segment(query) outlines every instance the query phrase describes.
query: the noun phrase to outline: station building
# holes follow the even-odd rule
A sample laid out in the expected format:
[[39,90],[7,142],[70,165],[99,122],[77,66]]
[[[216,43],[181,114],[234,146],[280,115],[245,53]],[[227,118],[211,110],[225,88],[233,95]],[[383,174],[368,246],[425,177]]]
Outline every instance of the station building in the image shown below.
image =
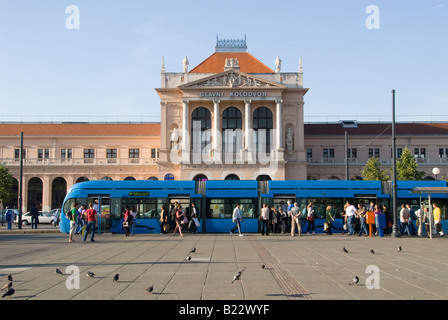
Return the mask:
[[188,57],[184,58],[183,73],[167,73],[162,65],[161,80],[161,87],[156,89],[161,101],[161,128],[159,165],[161,170],[173,172],[176,177],[183,180],[202,179],[217,180],[229,178],[244,180],[254,180],[261,176],[268,176],[273,180],[296,179],[306,179],[306,164],[304,142],[304,128],[303,117],[304,97],[308,89],[303,87],[303,73],[300,60],[298,72],[281,72],[281,58],[275,59],[275,72],[248,52],[245,40],[217,40],[215,52],[192,70],[188,71]]
[[[272,59],[273,70],[247,51],[246,40],[217,40],[214,53],[189,71],[188,57],[183,60],[183,70],[176,73],[167,72],[162,61],[160,88],[154,88],[160,97],[161,123],[19,123],[5,122],[0,124],[0,163],[9,169],[15,179],[14,191],[18,190],[20,171],[20,134],[23,133],[23,212],[28,211],[34,202],[42,211],[59,208],[68,189],[75,183],[92,180],[305,180],[346,179],[346,160],[349,165],[349,179],[362,179],[361,170],[370,157],[379,158],[383,169],[389,169],[392,163],[391,123],[356,123],[355,128],[345,128],[339,123],[304,123],[304,98],[308,90],[303,84],[303,67],[299,56],[297,72],[282,72],[280,58]],[[425,171],[427,179],[439,179],[447,175],[448,163],[448,123],[397,123],[397,156],[407,147],[414,154],[420,170]],[[434,167],[440,168],[441,173],[437,178],[432,172]],[[18,199],[14,199],[8,205],[16,208]],[[350,137],[346,146],[345,132]]]

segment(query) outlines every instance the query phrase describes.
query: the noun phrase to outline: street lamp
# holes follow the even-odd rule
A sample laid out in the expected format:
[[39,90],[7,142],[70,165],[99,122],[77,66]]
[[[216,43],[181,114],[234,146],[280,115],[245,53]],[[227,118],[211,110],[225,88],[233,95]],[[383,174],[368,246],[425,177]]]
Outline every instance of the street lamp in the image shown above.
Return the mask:
[[437,179],[437,177],[440,172],[440,169],[436,167],[434,168],[433,168],[432,172],[436,177],[436,181]]
[[348,149],[349,151],[348,144],[348,134],[347,129],[350,128],[358,128],[358,124],[356,120],[341,120],[339,122],[345,130],[345,155],[346,175],[346,180],[350,180],[349,175],[349,164]]
[[392,137],[393,159],[393,167],[392,196],[392,214],[393,218],[392,235],[394,237],[400,237],[398,221],[397,200],[397,167],[396,140],[396,136],[395,129],[396,131],[395,118],[395,90],[392,90]]

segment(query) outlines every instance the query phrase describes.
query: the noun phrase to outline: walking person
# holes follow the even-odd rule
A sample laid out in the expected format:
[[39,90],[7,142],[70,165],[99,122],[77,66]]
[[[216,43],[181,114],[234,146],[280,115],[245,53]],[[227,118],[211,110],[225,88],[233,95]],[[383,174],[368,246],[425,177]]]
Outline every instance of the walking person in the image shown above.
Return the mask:
[[392,222],[391,214],[388,208],[384,203],[383,205],[383,214],[385,214],[386,222],[385,233],[390,234],[391,232],[391,220]]
[[36,206],[36,204],[33,204],[31,210],[30,208],[31,224],[31,228],[33,229],[37,229],[39,214],[39,212]]
[[169,217],[170,229],[173,230],[176,226],[176,213],[178,209],[179,203],[176,201],[175,203],[170,205],[170,213]]
[[297,228],[299,237],[301,237],[301,212],[297,202],[295,202],[293,207],[292,207],[290,211],[291,221],[291,236],[294,237],[295,235],[295,230],[297,226]]
[[281,233],[284,234],[286,232],[287,228],[287,219],[288,217],[286,213],[283,209],[283,207],[280,207],[279,210],[279,219],[281,226]]
[[268,227],[269,221],[270,211],[268,206],[265,204],[263,204],[263,208],[261,210],[260,220],[261,222],[261,233],[263,236],[266,232],[266,235],[269,235],[269,225]]
[[367,237],[369,234],[366,223],[366,217],[367,211],[363,204],[361,203],[358,204],[358,209],[357,213],[361,223],[360,230],[358,236],[362,236],[363,230],[365,233]]
[[278,212],[275,207],[273,207],[271,208],[270,219],[270,225],[272,226],[272,230],[271,231],[273,235],[276,233],[277,225],[279,220],[279,216]]
[[237,204],[234,210],[233,209],[232,222],[236,224],[235,225],[231,231],[230,229],[230,234],[232,235],[238,228],[239,234],[239,236],[243,236],[243,234],[241,232],[241,221],[243,221],[241,214],[240,208],[240,204],[238,202]]
[[168,216],[168,212],[166,210],[164,205],[162,205],[161,210],[161,215],[160,219],[161,225],[161,233],[166,234],[167,232],[167,228],[169,228]]
[[409,225],[409,218],[410,216],[409,211],[404,204],[402,204],[400,212],[400,216],[401,230],[401,234],[404,235],[405,233],[409,236],[410,236]]
[[59,226],[60,210],[61,209],[57,209],[53,217],[52,222],[54,227],[55,227]]
[[85,213],[86,209],[86,205],[81,205],[79,209],[78,210],[77,215],[77,219],[76,234],[78,234],[83,231],[82,230],[84,226]]
[[192,203],[191,204],[191,209],[190,218],[187,229],[188,230],[191,232],[196,233],[197,231],[196,220],[198,217],[198,211],[196,206],[194,202]]
[[93,207],[93,203],[89,203],[89,209],[85,211],[85,214],[87,222],[86,230],[85,230],[83,239],[84,243],[86,241],[88,232],[91,232],[91,240],[89,241],[93,242],[95,241],[94,239],[95,229],[97,218],[97,212]]
[[129,206],[126,206],[126,209],[124,217],[123,228],[126,234],[125,236],[127,237],[130,236],[130,226],[132,222],[132,219],[133,217],[131,212]]
[[12,210],[8,209],[6,209],[5,217],[6,219],[7,225],[7,229],[10,230],[12,229],[12,224],[14,220],[14,215]]
[[135,227],[137,215],[138,213],[134,205],[133,207],[132,205],[131,210],[132,217],[131,224],[131,235],[134,236],[135,232]]
[[435,232],[442,236],[444,235],[441,222],[442,222],[441,217],[441,210],[437,203],[433,203],[433,210],[434,222]]
[[185,212],[180,204],[178,207],[178,209],[176,212],[176,216],[175,223],[176,225],[174,229],[173,235],[174,237],[177,231],[178,230],[181,237],[183,237],[181,224],[183,223],[185,216],[186,218]]
[[374,207],[375,226],[376,232],[375,230],[375,235],[378,235],[380,230],[379,227],[379,219],[378,215],[381,214],[382,214],[381,208],[377,203]]
[[423,228],[424,224],[423,220],[424,212],[423,208],[423,204],[422,202],[419,209],[415,211],[416,218],[417,232],[417,236],[419,236],[420,237],[423,233]]
[[71,210],[68,214],[68,217],[70,221],[69,240],[69,242],[75,242],[73,239],[73,234],[75,234],[76,230],[76,221],[78,214],[79,203],[75,202]]
[[332,207],[330,204],[326,209],[326,231],[327,235],[332,235],[332,224],[334,220],[334,218],[332,214]]
[[406,204],[406,208],[408,209],[410,217],[409,220],[409,226],[410,234],[412,235],[416,235],[417,233],[417,232],[414,220],[415,222],[417,219],[415,212],[412,208],[410,204]]
[[429,209],[428,207],[424,207],[423,220],[425,225],[425,229],[428,236],[430,236],[432,228],[432,224],[431,226],[433,220],[429,211]]
[[350,201],[347,201],[346,204],[346,216],[348,228],[348,235],[354,235],[355,233],[354,226],[355,226],[357,210],[351,203],[350,205]]
[[308,206],[307,209],[307,217],[306,219],[308,223],[307,231],[307,235],[310,235],[309,231],[312,230],[312,234],[315,234],[315,224],[314,207],[314,203],[311,202]]

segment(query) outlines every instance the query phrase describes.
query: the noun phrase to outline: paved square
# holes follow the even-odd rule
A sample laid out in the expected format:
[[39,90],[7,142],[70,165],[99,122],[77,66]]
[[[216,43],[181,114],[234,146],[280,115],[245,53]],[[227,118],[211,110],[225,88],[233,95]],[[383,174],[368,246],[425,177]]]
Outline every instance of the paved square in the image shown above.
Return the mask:
[[[7,234],[0,231],[0,278],[2,286],[7,283],[7,274],[13,275],[15,294],[9,299],[114,300],[291,300],[299,299],[316,300],[365,300],[369,299],[394,300],[426,299],[443,300],[448,298],[448,269],[447,238],[421,238],[361,237],[336,234],[329,236],[323,234],[293,238],[289,235],[274,235],[246,234],[242,237],[226,234],[185,234],[184,237],[158,234],[129,237],[119,234],[109,234],[97,235],[95,243],[81,241],[80,236],[75,237],[76,243],[68,243],[68,235],[59,233]],[[232,279],[238,270],[243,270],[241,278],[232,284]],[[355,275],[360,279],[358,285],[349,285]],[[144,291],[150,285],[154,285],[154,292],[150,295]],[[86,277],[88,270],[96,273],[94,278]],[[55,268],[60,268],[64,275],[56,275]],[[111,281],[118,272],[119,282]],[[70,269],[79,270],[79,277]],[[184,261],[189,254],[192,260]],[[196,253],[189,253],[196,246]],[[399,245],[404,250],[397,252]],[[343,252],[344,246],[349,253]]]

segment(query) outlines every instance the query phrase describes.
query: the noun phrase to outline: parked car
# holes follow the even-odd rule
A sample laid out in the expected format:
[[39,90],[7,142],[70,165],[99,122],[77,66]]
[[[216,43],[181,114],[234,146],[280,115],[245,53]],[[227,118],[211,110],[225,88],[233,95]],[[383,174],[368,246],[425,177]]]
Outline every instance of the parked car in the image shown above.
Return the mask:
[[[49,224],[52,222],[53,218],[48,212],[40,211],[39,212],[38,223],[43,224]],[[31,217],[30,212],[28,212],[22,215],[22,225],[30,225],[31,223]],[[17,216],[14,221],[17,225],[18,223],[18,216]]]

